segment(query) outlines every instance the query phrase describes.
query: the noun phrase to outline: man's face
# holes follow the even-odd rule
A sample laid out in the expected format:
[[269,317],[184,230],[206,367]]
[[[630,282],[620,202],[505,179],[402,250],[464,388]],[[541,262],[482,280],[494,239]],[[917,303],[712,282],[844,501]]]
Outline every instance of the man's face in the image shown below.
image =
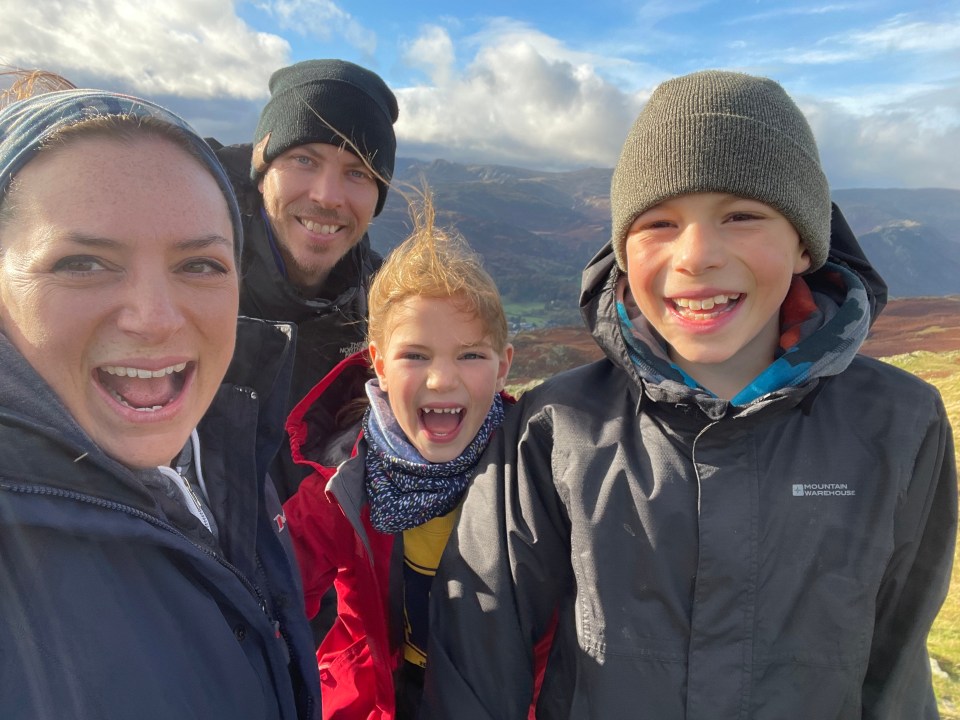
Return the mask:
[[325,282],[332,268],[363,236],[373,216],[378,200],[378,187],[374,177],[365,163],[350,151],[325,143],[311,143],[291,148],[273,160],[259,183],[265,208],[291,283],[308,295],[315,294]]

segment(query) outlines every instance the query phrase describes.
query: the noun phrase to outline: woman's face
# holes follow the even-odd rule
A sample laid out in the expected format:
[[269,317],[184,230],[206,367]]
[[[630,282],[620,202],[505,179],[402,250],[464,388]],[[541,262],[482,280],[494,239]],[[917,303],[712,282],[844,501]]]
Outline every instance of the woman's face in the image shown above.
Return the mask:
[[74,138],[63,147],[42,152],[17,174],[12,216],[0,229],[0,329],[53,389],[79,424],[108,455],[133,468],[168,464],[180,450],[215,395],[233,354],[238,306],[238,274],[234,258],[232,229],[227,203],[211,173],[170,140],[146,133],[134,140],[116,140],[95,136]]

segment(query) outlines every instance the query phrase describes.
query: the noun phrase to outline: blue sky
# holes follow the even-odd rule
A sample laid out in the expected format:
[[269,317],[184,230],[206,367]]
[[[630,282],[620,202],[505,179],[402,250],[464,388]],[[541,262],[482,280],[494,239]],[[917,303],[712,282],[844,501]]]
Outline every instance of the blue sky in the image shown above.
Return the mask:
[[816,135],[832,187],[960,187],[960,4],[952,0],[837,0],[786,2],[775,0],[597,0],[573,2],[338,0],[72,0],[6,0],[0,39],[0,64],[55,70],[79,84],[120,90],[157,100],[185,116],[202,133],[231,144],[251,138],[273,70],[312,57],[341,57],[376,70],[398,94],[400,156],[513,165],[548,170],[612,166],[628,127],[656,85],[667,78],[705,68],[733,69],[769,76],[781,82],[807,114]]

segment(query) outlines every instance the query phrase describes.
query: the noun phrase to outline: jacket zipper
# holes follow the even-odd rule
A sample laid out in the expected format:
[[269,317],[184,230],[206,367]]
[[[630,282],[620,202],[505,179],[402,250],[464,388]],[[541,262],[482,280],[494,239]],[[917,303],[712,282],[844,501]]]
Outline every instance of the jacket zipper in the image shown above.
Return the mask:
[[235,566],[213,550],[191,539],[174,526],[150,514],[127,505],[57,488],[12,485],[5,482],[0,482],[0,489],[26,494],[45,495],[78,501],[107,509],[124,513],[140,519],[181,539],[210,557],[237,577],[257,601],[262,611],[272,626],[275,620],[270,614],[268,605],[258,587],[252,582]]

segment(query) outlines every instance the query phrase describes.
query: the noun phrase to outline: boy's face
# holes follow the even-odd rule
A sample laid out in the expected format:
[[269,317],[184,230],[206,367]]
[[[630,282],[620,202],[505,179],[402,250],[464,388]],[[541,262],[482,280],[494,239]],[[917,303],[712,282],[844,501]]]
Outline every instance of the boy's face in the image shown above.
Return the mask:
[[772,361],[779,338],[779,311],[794,276],[810,267],[810,260],[795,229],[783,215],[764,203],[719,193],[698,193],[670,199],[637,217],[627,232],[625,253],[630,290],[643,315],[669,345],[670,358],[693,377],[703,382],[707,377],[728,377],[742,388]]
[[509,344],[499,353],[491,344],[490,335],[482,320],[474,314],[463,311],[455,299],[414,297],[401,302],[389,315],[385,345],[371,343],[370,352],[381,389],[387,393],[392,411],[407,438],[427,461],[437,463],[449,461],[459,456],[477,434],[492,405],[494,395],[503,388],[512,359],[513,349]]

